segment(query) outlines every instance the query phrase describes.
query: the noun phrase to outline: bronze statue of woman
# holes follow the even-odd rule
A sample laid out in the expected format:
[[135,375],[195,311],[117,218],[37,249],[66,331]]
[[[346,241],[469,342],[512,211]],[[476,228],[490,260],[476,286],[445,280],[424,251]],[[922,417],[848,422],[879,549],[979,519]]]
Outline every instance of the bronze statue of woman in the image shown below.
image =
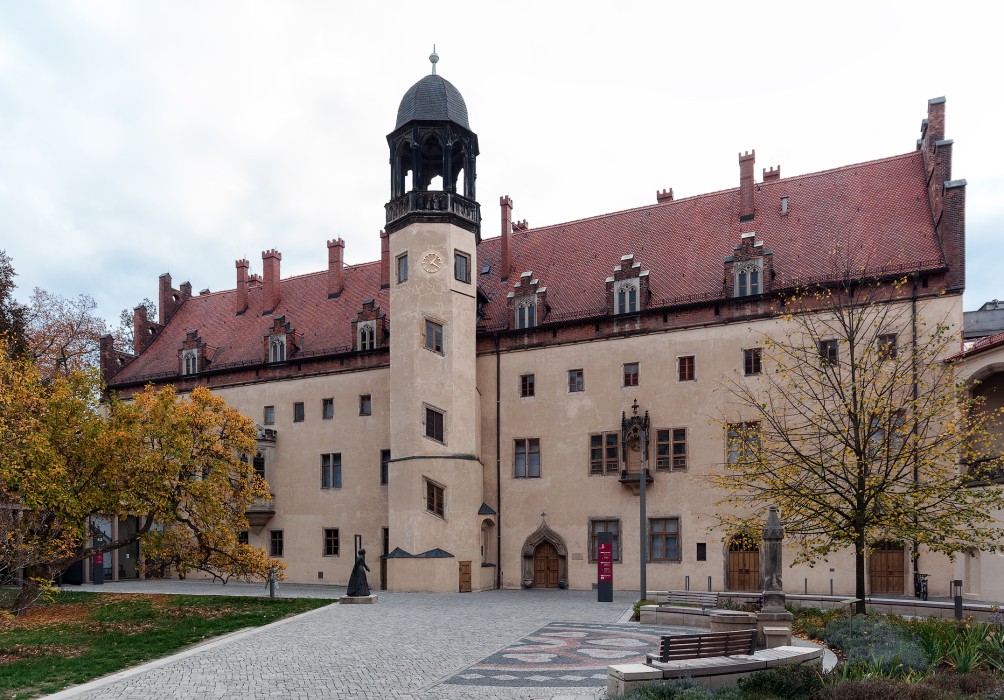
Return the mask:
[[370,590],[367,579],[366,574],[369,569],[365,562],[365,549],[360,548],[358,552],[354,566],[349,579],[346,595],[350,597],[370,596]]

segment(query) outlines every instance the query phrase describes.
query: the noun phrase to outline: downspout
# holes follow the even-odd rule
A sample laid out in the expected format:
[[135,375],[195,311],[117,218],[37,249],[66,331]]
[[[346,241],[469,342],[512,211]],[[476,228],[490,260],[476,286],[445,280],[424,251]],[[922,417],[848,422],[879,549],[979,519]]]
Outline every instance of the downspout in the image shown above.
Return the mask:
[[[914,441],[914,448],[912,452],[913,468],[913,480],[915,486],[919,484],[919,472],[916,455],[916,448],[918,431],[917,408],[917,402],[919,398],[917,359],[918,335],[917,312],[919,272],[914,272],[912,276],[911,311],[911,380],[913,407],[913,422],[912,429]],[[912,556],[915,587],[919,574],[919,558],[918,543],[914,540]],[[916,515],[915,517],[915,527],[919,527]]]
[[496,372],[496,482],[496,516],[497,524],[496,533],[497,539],[496,572],[496,589],[502,589],[502,580],[501,557],[502,550],[501,533],[501,433],[500,425],[501,407],[500,388],[501,384],[500,371],[500,348],[499,335],[496,331],[494,338],[495,342]]

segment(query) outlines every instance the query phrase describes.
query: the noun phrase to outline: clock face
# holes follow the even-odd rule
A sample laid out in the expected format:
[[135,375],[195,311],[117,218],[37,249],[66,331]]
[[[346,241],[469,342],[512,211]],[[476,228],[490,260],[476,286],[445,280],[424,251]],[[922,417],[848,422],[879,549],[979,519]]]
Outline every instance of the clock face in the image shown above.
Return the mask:
[[441,256],[435,252],[427,252],[422,259],[422,266],[425,271],[433,275],[441,269],[443,262]]

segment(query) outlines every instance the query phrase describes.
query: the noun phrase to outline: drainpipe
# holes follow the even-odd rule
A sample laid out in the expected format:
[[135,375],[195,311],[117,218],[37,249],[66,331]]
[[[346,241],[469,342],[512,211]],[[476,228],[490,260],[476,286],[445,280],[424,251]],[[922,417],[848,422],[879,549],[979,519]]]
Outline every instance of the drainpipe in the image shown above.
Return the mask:
[[[911,311],[911,374],[912,398],[914,403],[912,432],[914,437],[915,445],[918,432],[918,424],[916,410],[916,405],[919,397],[917,359],[918,335],[917,310],[918,294],[919,272],[914,272],[912,276]],[[912,553],[914,577],[915,583],[919,574],[919,558],[918,543],[914,540]],[[919,484],[919,473],[916,456],[916,446],[912,454],[913,464],[913,480],[915,485]],[[919,527],[916,516],[915,517],[915,527]]]
[[500,369],[500,346],[499,335],[496,331],[494,336],[495,344],[496,370],[496,483],[497,490],[496,499],[496,514],[497,524],[496,533],[497,537],[496,588],[501,590],[502,586],[501,551],[502,551],[501,532],[501,429],[500,425],[501,409],[500,388],[501,384]]

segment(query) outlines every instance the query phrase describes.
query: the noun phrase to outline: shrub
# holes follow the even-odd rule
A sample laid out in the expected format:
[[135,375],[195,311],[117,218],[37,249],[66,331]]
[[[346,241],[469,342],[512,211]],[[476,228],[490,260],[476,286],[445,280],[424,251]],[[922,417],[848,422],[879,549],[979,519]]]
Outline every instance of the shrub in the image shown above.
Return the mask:
[[624,700],[716,700],[716,694],[690,679],[681,679],[679,680],[671,680],[644,686],[633,692],[624,696]]
[[801,665],[789,665],[758,672],[738,680],[738,686],[743,692],[744,696],[774,696],[782,698],[795,698],[808,697],[813,693],[824,688],[825,683],[819,672],[813,667]]
[[985,693],[997,689],[1001,681],[991,673],[984,671],[977,671],[970,673],[945,672],[936,674],[927,679],[923,683],[928,686],[935,688],[946,694],[959,693],[970,695]]
[[945,700],[946,694],[941,690],[930,686],[887,679],[870,679],[866,680],[840,682],[826,688],[813,696],[814,700]]
[[867,676],[897,676],[926,671],[928,667],[927,657],[917,641],[905,634],[903,630],[880,618],[864,616],[858,616],[849,620],[837,620],[827,625],[822,636],[828,644],[843,651],[850,666],[867,666]]
[[641,606],[646,605],[657,605],[660,603],[658,601],[648,600],[640,600],[635,602],[633,606],[633,614],[630,621],[640,621],[640,610]]

